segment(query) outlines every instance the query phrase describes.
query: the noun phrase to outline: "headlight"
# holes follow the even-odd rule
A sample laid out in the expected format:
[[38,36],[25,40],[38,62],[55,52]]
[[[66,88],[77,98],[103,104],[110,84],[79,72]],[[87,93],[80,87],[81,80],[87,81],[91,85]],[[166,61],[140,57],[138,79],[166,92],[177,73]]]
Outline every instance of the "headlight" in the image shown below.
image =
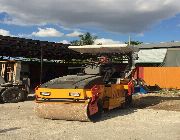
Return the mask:
[[49,92],[40,92],[40,95],[45,96],[50,96],[52,94]]
[[70,95],[68,96],[79,97],[80,97],[80,93],[76,92],[72,92],[68,94]]

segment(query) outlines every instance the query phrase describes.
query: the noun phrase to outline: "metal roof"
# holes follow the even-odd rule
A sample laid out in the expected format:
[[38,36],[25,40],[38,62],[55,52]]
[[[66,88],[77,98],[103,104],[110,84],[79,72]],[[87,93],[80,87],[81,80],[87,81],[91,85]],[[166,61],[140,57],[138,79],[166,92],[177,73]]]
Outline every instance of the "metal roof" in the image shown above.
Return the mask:
[[18,57],[33,58],[40,58],[41,56],[41,49],[43,53],[43,58],[51,60],[55,59],[62,60],[70,60],[73,58],[80,57],[79,54],[81,54],[72,50],[68,49],[69,44],[65,44],[52,42],[36,40],[22,38],[5,36],[0,35],[0,56]]
[[69,46],[69,49],[71,49],[78,52],[82,53],[95,54],[103,54],[108,53],[106,54],[117,53],[128,53],[136,51],[138,51],[138,48],[132,47],[134,46],[129,46],[126,44],[113,44],[111,45],[92,45],[76,46]]
[[140,44],[136,46],[140,49],[155,49],[170,48],[180,48],[180,42],[178,41],[174,42],[166,42],[156,43],[152,43]]
[[4,59],[6,57],[19,58],[17,57],[26,58],[30,58],[32,61],[32,58],[36,58],[40,59],[41,58],[41,54],[43,54],[43,59],[52,60],[66,60],[66,62],[68,62],[74,59],[81,60],[85,60],[91,58],[97,58],[97,55],[105,53],[111,55],[113,52],[113,56],[119,53],[128,53],[134,51],[134,47],[130,46],[127,46],[127,44],[109,45],[97,45],[77,46],[70,46],[68,49],[69,44],[65,44],[52,42],[36,40],[14,37],[4,36],[0,35],[0,59]]

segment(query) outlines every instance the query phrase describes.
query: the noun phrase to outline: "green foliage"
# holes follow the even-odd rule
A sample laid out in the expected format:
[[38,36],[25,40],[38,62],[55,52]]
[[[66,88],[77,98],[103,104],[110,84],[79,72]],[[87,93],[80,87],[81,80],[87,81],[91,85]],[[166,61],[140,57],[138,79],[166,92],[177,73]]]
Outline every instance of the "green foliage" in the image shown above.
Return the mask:
[[97,36],[94,36],[92,35],[88,32],[82,35],[79,35],[80,40],[75,40],[70,42],[72,46],[73,45],[75,46],[86,45],[90,45],[94,44],[94,42],[97,38]]
[[80,46],[80,41],[78,40],[74,40],[70,42],[71,45],[76,46]]
[[[136,41],[131,41],[130,44],[133,45],[138,45],[143,43],[144,42]],[[129,42],[124,42],[127,44],[129,44]]]

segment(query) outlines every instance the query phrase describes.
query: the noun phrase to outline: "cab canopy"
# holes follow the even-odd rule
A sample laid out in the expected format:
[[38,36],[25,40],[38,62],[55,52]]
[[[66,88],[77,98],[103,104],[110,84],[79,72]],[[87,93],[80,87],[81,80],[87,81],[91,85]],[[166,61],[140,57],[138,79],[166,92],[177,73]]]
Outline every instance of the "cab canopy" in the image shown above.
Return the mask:
[[71,49],[77,52],[79,52],[83,54],[85,53],[92,54],[108,54],[121,53],[121,54],[123,53],[124,54],[136,52],[138,51],[138,48],[133,47],[135,46],[130,46],[126,44],[113,44],[111,45],[92,45],[76,46],[69,46],[69,49]]

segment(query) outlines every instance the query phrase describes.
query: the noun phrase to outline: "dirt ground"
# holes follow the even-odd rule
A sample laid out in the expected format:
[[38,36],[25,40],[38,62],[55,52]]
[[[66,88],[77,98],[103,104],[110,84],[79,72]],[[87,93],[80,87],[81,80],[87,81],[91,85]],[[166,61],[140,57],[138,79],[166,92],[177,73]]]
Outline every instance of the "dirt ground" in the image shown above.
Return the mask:
[[146,95],[134,95],[134,101],[132,106],[124,109],[116,109],[103,114],[101,121],[95,123],[89,122],[68,121],[60,120],[51,120],[38,118],[34,113],[34,102],[30,101],[8,104],[0,104],[0,139],[3,140],[20,140],[29,139],[37,140],[35,139],[52,140],[50,139],[57,140],[55,139],[64,140],[96,140],[94,139],[101,140],[154,140],[180,140],[180,94],[150,94]]

